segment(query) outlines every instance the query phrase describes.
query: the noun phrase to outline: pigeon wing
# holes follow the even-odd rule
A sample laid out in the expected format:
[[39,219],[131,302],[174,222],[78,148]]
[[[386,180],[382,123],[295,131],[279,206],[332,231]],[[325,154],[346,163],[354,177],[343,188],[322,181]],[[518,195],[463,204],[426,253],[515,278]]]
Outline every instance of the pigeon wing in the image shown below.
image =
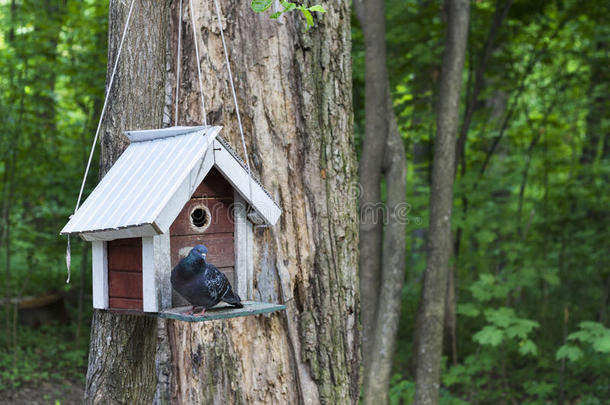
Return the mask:
[[221,272],[212,264],[207,264],[207,270],[205,274],[205,285],[208,292],[215,306],[219,301],[220,302],[223,296],[230,287],[228,280],[225,275]]

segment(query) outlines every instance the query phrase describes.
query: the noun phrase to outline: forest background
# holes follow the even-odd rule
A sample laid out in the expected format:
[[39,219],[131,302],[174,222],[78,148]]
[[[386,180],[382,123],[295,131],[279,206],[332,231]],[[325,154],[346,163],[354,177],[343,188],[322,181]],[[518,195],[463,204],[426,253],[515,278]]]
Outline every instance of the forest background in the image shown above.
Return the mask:
[[[441,403],[565,403],[602,404],[610,395],[610,237],[608,216],[610,167],[610,5],[604,1],[551,1],[473,0],[461,94],[458,151],[453,210],[453,252],[445,328]],[[91,310],[90,247],[72,238],[72,281],[66,285],[65,257],[66,241],[57,234],[73,210],[103,100],[107,51],[108,1],[2,0],[0,4],[0,118],[0,273],[2,289],[0,324],[0,393],[43,382],[82,384],[86,368]],[[436,123],[435,116],[446,24],[442,2],[421,0],[386,0],[387,62],[392,100],[408,164],[407,181],[406,271],[390,394],[391,403],[409,403],[414,393],[413,337],[426,257],[430,177]],[[364,130],[364,40],[357,17],[352,18],[355,143],[360,154]],[[51,301],[44,312],[25,308],[26,296]],[[94,165],[84,195],[93,189],[98,168]]]

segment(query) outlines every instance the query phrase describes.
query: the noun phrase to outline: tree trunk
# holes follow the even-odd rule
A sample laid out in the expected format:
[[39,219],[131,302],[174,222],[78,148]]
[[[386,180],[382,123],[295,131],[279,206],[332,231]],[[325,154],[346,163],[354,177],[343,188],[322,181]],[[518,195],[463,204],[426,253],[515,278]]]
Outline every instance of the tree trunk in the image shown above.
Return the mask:
[[383,242],[381,254],[381,269],[375,316],[373,323],[374,333],[372,337],[373,344],[368,355],[368,368],[365,364],[363,395],[363,404],[377,405],[388,403],[388,391],[393,362],[402,301],[402,290],[405,273],[406,241],[406,229],[408,206],[406,202],[406,159],[403,141],[400,135],[388,91],[388,116],[389,132],[387,137],[383,159],[383,164],[387,189],[386,216],[383,232]]
[[437,131],[434,148],[430,202],[430,224],[428,238],[428,255],[423,286],[418,344],[415,403],[419,405],[437,404],[439,399],[440,373],[443,333],[443,325],[449,261],[452,251],[451,220],[456,143],[461,83],[469,21],[469,2],[465,0],[446,0],[448,26],[439,86],[439,103],[437,113]]
[[[294,12],[277,21],[250,11],[249,2],[221,2],[223,20],[252,169],[282,206],[283,214],[276,227],[254,230],[255,299],[283,303],[287,311],[274,314],[195,323],[168,321],[152,317],[119,315],[95,310],[85,398],[87,403],[356,403],[359,393],[360,339],[358,326],[359,306],[357,269],[358,253],[356,198],[350,190],[356,175],[352,131],[349,4],[345,1],[325,2],[326,14],[306,33],[302,19]],[[102,138],[102,173],[106,172],[127,144],[121,130],[172,126],[179,2],[136,0],[133,20],[123,50]],[[195,0],[193,4],[198,39],[208,124],[225,126],[221,134],[238,150],[241,144],[213,1]],[[179,125],[202,124],[196,63],[188,1],[183,2]],[[113,63],[129,4],[111,0],[110,15],[109,67]]]
[[[406,241],[406,225],[408,210],[406,202],[406,159],[403,142],[399,132],[393,108],[386,62],[385,27],[385,9],[382,2],[362,0],[352,2],[363,29],[365,44],[365,135],[359,168],[360,182],[362,189],[360,204],[361,219],[360,228],[360,283],[362,303],[363,353],[364,366],[362,403],[366,405],[384,404],[388,402],[388,390],[399,322],[405,269]],[[385,206],[380,195],[381,182],[384,177],[387,188],[387,198]]]
[[360,259],[359,263],[360,275],[360,287],[362,303],[363,354],[364,372],[364,391],[367,391],[367,377],[370,373],[371,357],[375,347],[375,328],[382,275],[381,262],[383,227],[383,207],[380,193],[382,177],[383,158],[388,131],[388,76],[386,64],[385,29],[385,9],[383,1],[363,0],[361,3],[355,2],[356,7],[360,6],[360,19],[364,34],[365,54],[365,133],[359,165],[359,178],[362,191],[360,198]]

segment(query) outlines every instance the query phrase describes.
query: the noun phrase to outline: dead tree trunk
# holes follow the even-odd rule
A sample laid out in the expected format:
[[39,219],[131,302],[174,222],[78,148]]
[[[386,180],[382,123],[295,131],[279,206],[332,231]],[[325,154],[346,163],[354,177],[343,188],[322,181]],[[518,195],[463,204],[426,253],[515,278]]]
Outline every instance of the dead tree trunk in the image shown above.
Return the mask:
[[[103,311],[94,312],[85,403],[354,403],[358,400],[360,355],[358,277],[358,231],[355,196],[351,190],[356,174],[352,132],[349,2],[335,0],[324,4],[328,12],[307,32],[296,12],[278,22],[252,12],[248,2],[221,1],[223,20],[253,172],[261,177],[265,186],[281,204],[284,213],[275,228],[255,230],[255,299],[284,303],[288,310],[269,316],[248,317],[191,324],[148,317],[118,315]],[[173,114],[177,41],[178,1],[136,0],[133,19],[114,84],[102,140],[102,173],[106,172],[126,145],[122,130],[174,125]],[[222,134],[239,152],[241,143],[212,0],[194,0],[194,16],[198,38],[208,123],[225,126]],[[187,0],[183,4],[179,125],[202,124],[195,54]],[[110,19],[109,66],[113,62],[129,4],[111,0]]]
[[416,386],[415,403],[419,405],[438,404],[439,397],[441,356],[442,352],[443,328],[449,259],[452,253],[451,220],[453,197],[454,168],[461,84],[469,21],[469,0],[446,0],[445,5],[448,18],[448,24],[439,87],[439,102],[437,112],[437,133],[435,139],[430,200],[430,222],[428,238],[428,255],[420,308],[418,327],[418,347],[416,373]]

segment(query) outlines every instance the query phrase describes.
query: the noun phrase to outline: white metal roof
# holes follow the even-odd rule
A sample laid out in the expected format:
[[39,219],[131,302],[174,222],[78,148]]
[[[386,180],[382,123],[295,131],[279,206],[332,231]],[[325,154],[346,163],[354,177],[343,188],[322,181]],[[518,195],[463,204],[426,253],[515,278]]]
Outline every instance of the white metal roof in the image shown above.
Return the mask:
[[61,231],[62,235],[79,233],[85,240],[109,240],[119,238],[150,236],[169,232],[169,228],[198,185],[213,166],[217,167],[229,181],[269,224],[274,225],[282,211],[257,181],[252,182],[252,199],[249,198],[250,192],[247,172],[231,152],[226,144],[214,140],[222,128],[215,126],[198,127],[175,127],[155,130],[133,131],[125,133],[132,142]]

